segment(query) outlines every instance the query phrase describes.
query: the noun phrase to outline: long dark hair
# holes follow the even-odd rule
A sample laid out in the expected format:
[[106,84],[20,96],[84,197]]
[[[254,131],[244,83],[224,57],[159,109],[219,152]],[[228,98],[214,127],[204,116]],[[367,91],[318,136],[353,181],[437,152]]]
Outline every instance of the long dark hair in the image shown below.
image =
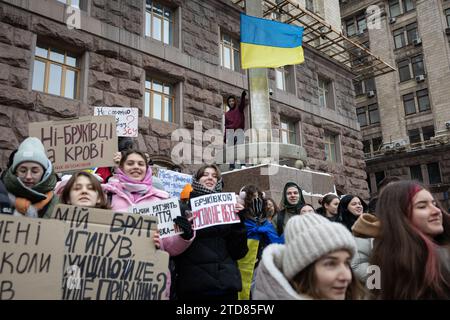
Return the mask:
[[380,219],[381,227],[379,238],[375,242],[370,263],[379,266],[382,273],[381,280],[381,289],[374,292],[375,297],[382,299],[448,299],[450,295],[450,276],[448,271],[441,267],[441,263],[438,251],[440,245],[450,244],[450,217],[441,207],[444,232],[433,239],[421,231],[412,223],[413,207],[413,199],[417,193],[427,188],[417,182],[411,181],[400,181],[389,184],[381,194],[376,207],[376,216]]
[[65,185],[63,190],[61,194],[60,201],[63,204],[70,204],[70,192],[78,177],[83,176],[89,179],[89,180],[101,201],[94,207],[102,209],[110,209],[107,199],[102,189],[100,182],[91,174],[87,172],[83,171],[79,171],[72,176]]
[[[334,199],[339,199],[339,197],[337,195],[333,194],[328,194],[318,201],[321,206],[321,207],[316,210],[316,212],[326,217],[327,217],[327,211],[325,207],[325,204],[329,206]],[[338,214],[337,212],[336,215]]]
[[148,170],[147,158],[143,152],[138,150],[132,149],[128,149],[124,151],[122,151],[121,161],[120,159],[119,167],[122,168],[123,168],[124,164],[129,156],[129,155],[134,154],[136,154],[142,157],[145,163],[146,163],[147,169]]
[[348,209],[348,207],[351,201],[355,197],[359,199],[363,207],[363,212],[367,212],[368,207],[367,205],[360,197],[352,195],[345,195],[340,201],[338,208],[338,221],[345,225],[350,232],[351,228],[356,221],[358,217],[351,213]]

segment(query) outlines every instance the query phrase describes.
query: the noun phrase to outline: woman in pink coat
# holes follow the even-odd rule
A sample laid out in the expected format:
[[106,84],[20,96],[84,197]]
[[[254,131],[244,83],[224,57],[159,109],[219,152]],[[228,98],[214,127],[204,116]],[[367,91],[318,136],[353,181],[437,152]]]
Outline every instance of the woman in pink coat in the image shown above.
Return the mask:
[[[104,185],[104,189],[111,200],[111,208],[116,211],[129,212],[131,207],[169,198],[169,194],[152,186],[152,173],[151,168],[147,166],[147,162],[145,156],[142,152],[134,150],[127,150],[120,159],[119,167],[113,177],[109,179],[108,184]],[[161,249],[167,251],[172,256],[177,256],[186,250],[192,242],[196,233],[192,230],[192,226],[185,216],[177,217],[174,221],[184,232],[183,234],[164,238],[160,241]]]

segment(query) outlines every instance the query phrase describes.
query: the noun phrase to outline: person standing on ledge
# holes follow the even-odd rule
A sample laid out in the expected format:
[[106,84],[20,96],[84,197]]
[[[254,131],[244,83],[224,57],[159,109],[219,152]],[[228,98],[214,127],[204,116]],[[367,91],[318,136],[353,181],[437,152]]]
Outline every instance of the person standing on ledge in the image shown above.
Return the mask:
[[[246,104],[245,101],[246,94],[245,89],[241,95],[238,108],[237,105],[237,101],[235,95],[230,95],[227,99],[227,105],[229,109],[225,114],[225,122],[224,143],[229,146],[237,144],[237,137],[235,133],[236,130],[240,129],[245,130],[245,120],[244,109]],[[234,169],[235,167],[234,163],[230,164],[230,169]],[[233,130],[232,134],[227,134],[227,130]],[[232,145],[230,139],[232,139],[233,143]]]

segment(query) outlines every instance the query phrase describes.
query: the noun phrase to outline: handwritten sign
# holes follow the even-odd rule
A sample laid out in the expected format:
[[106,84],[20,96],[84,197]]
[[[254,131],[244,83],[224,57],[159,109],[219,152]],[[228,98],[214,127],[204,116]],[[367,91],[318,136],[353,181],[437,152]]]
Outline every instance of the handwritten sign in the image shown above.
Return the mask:
[[165,191],[169,193],[171,197],[175,197],[179,199],[182,191],[186,184],[192,183],[192,176],[185,174],[165,169],[159,169],[157,175],[160,180],[164,186]]
[[64,223],[40,219],[35,219],[2,215],[0,221],[0,300],[18,299],[23,300],[37,299],[42,300],[53,299],[60,299],[61,295],[64,248]]
[[147,215],[153,216],[158,218],[158,229],[160,233],[160,237],[163,238],[183,233],[173,221],[173,219],[181,215],[178,199],[174,198],[165,200],[157,201],[146,204],[136,205],[130,208],[129,212],[136,214]]
[[63,292],[62,296],[64,300],[81,300],[85,299],[108,300],[162,300],[168,298],[168,253],[155,248],[153,238],[157,225],[157,221],[155,217],[114,212],[109,210],[96,209],[64,205],[57,205],[52,216],[53,219],[64,221],[67,227],[67,232],[65,236],[65,248],[63,286]]
[[190,200],[192,210],[192,214],[194,217],[194,229],[197,230],[216,225],[231,224],[240,222],[239,216],[235,213],[236,195],[233,193],[216,193],[195,198]]
[[78,170],[95,167],[108,167],[114,165],[113,158],[118,146],[115,123],[115,119],[111,116],[102,116],[100,117],[83,117],[71,120],[52,121],[32,123],[29,124],[29,136],[36,137],[40,139],[44,145],[47,155],[52,162],[56,172],[60,172]]
[[133,108],[111,107],[105,107],[99,106],[94,108],[94,116],[103,116],[107,115],[116,117],[116,122],[117,136],[136,137],[138,136],[138,108]]

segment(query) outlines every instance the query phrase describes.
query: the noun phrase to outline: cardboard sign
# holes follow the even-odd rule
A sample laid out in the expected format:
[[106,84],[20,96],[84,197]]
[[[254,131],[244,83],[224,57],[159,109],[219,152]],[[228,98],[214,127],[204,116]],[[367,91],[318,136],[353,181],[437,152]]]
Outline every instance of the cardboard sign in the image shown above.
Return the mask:
[[116,117],[116,128],[117,136],[136,137],[138,136],[138,108],[132,108],[110,107],[105,107],[99,106],[94,108],[94,116],[102,116],[107,115]]
[[236,195],[233,193],[214,193],[216,194],[207,195],[195,198],[190,200],[192,210],[192,214],[194,217],[194,229],[197,230],[216,225],[231,224],[240,222],[239,216],[235,213]]
[[65,238],[65,246],[63,288],[62,299],[67,300],[93,299],[98,300],[158,300],[167,299],[166,293],[168,289],[168,253],[155,249],[153,238],[157,223],[155,217],[121,213],[106,210],[64,205],[57,205],[51,217],[65,222],[68,228]]
[[42,300],[53,299],[60,299],[61,295],[64,247],[64,226],[62,222],[5,215],[1,215],[0,220],[0,300],[8,300],[15,299],[26,300],[37,299]]
[[181,192],[187,183],[192,183],[192,176],[185,174],[165,169],[158,169],[158,177],[161,181],[164,186],[165,191],[169,193],[171,197],[175,197],[179,199]]
[[173,219],[181,215],[178,199],[174,198],[164,200],[152,202],[147,204],[137,205],[130,207],[129,212],[136,214],[144,215],[148,215],[152,216],[157,217],[158,221],[158,229],[160,233],[160,237],[163,238],[183,233],[173,221]]
[[110,116],[105,116],[95,117],[83,117],[71,120],[39,122],[29,124],[29,136],[36,137],[40,139],[44,145],[47,155],[54,165],[55,172],[60,172],[78,170],[95,167],[108,167],[114,165],[113,158],[115,152],[117,152],[118,146],[114,117]]

